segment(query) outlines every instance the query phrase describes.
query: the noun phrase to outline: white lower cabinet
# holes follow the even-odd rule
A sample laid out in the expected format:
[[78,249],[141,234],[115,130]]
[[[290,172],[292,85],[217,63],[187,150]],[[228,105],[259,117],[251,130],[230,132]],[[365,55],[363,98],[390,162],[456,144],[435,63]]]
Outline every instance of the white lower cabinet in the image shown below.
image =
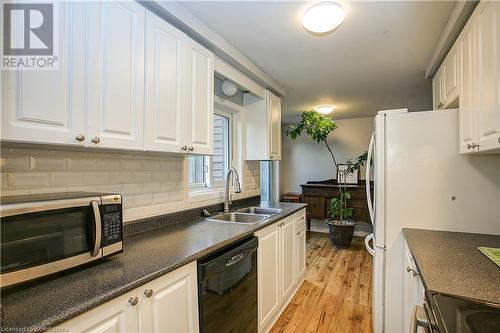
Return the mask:
[[195,261],[180,268],[95,308],[61,324],[59,328],[67,332],[117,333],[142,332],[169,332],[174,333],[199,331],[197,283],[197,267]]
[[258,258],[258,314],[259,332],[266,332],[270,330],[281,313],[288,304],[294,294],[302,282],[305,274],[305,224],[300,221],[305,221],[305,209],[301,211],[285,218],[255,233],[259,239]]
[[296,239],[295,244],[295,250],[296,256],[295,254],[296,266],[295,264],[296,271],[296,275],[297,281],[301,281],[304,277],[306,272],[306,224],[305,218],[306,220],[305,212],[301,211],[295,220]]
[[281,300],[286,300],[294,290],[296,280],[295,261],[295,223],[294,215],[284,219],[281,222],[280,252],[281,258],[280,257],[281,277]]
[[[423,306],[424,298],[424,289],[423,284],[420,278],[413,258],[406,244],[405,245],[405,255],[404,290],[404,318],[405,332],[412,332],[411,323],[415,306]],[[423,328],[419,327],[417,332],[424,332]]]

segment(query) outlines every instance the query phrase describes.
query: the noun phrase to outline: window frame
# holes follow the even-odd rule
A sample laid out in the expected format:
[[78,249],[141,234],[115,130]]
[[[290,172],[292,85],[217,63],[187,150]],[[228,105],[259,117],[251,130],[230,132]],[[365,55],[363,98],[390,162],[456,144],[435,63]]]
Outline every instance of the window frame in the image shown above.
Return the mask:
[[[204,181],[197,183],[189,183],[189,161],[188,164],[188,187],[190,191],[199,192],[199,191],[210,190],[222,189],[225,185],[225,181],[213,182],[212,161],[213,156],[207,155],[198,155],[197,157],[203,157],[204,173]],[[216,106],[214,108],[214,114],[228,119],[228,132],[226,142],[228,148],[225,152],[225,159],[227,162],[227,168],[229,169],[233,164],[233,145],[234,147],[233,138],[233,113],[222,110]],[[223,177],[224,178],[226,171],[223,171]]]

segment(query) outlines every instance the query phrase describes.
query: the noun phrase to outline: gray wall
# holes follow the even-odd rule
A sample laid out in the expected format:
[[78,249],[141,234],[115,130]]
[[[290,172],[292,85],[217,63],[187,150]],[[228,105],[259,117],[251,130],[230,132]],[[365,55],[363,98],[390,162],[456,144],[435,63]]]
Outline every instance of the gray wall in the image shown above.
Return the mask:
[[[301,192],[300,185],[312,180],[322,180],[336,178],[336,170],[334,166],[330,155],[324,144],[319,144],[309,138],[304,133],[302,136],[293,141],[287,136],[282,136],[282,160],[280,163],[281,168],[280,172],[281,178],[281,193],[288,192]],[[338,163],[343,163],[350,159],[355,158],[365,151],[367,151],[373,127],[373,116],[368,118],[346,119],[336,121],[338,127],[333,132],[329,137],[328,142],[333,149]],[[364,178],[364,167],[360,172],[362,178]],[[283,125],[285,129],[290,125]]]

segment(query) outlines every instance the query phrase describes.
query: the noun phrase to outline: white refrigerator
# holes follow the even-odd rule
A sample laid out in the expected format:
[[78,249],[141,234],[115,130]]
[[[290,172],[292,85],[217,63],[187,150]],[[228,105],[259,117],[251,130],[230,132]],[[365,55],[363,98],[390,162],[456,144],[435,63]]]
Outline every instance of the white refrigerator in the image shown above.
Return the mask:
[[[409,328],[404,326],[404,239],[402,233],[403,227],[481,233],[500,234],[500,155],[459,155],[458,110],[418,112],[409,112],[402,110],[381,111],[375,118],[374,129],[369,150],[369,163],[366,169],[368,182],[373,172],[374,190],[374,198],[370,197],[369,186],[366,187],[374,233],[369,235],[365,241],[367,250],[373,255],[373,277],[372,311],[374,332],[398,333],[409,332]],[[373,245],[368,241],[373,238]]]

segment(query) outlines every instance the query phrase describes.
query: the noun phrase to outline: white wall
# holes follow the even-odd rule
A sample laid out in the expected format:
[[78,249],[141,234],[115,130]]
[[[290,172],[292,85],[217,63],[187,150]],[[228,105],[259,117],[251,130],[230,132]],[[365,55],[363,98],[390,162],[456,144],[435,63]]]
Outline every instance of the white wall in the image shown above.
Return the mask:
[[[319,144],[312,140],[304,134],[302,136],[292,141],[288,136],[283,136],[282,141],[282,161],[280,162],[281,186],[281,192],[301,192],[300,185],[312,180],[322,180],[336,178],[336,170],[334,166],[330,155],[324,143]],[[333,150],[338,163],[343,163],[358,156],[368,149],[369,142],[373,128],[373,117],[364,118],[337,120],[337,128],[330,135],[328,141]],[[364,169],[360,170],[362,178],[364,178]],[[282,127],[286,128],[289,126],[285,125]]]
[[[190,195],[188,188],[187,173],[187,159],[178,156],[161,154],[103,152],[95,150],[89,151],[52,150],[39,148],[27,149],[2,147],[0,160],[1,178],[1,195],[19,195],[43,193],[80,191],[115,192],[123,195],[124,217],[125,222],[136,219],[169,213],[176,211],[219,203],[223,201],[224,190],[220,189],[202,194]],[[260,194],[259,161],[244,161],[242,167],[242,193],[232,195],[236,199]]]

